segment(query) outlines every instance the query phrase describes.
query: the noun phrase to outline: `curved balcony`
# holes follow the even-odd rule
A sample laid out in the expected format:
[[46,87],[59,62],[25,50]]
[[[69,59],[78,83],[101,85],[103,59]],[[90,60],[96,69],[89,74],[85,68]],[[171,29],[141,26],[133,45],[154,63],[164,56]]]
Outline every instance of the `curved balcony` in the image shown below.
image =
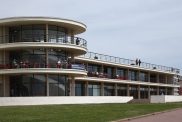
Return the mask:
[[31,74],[35,73],[40,74],[61,74],[71,76],[85,76],[87,75],[87,71],[85,69],[84,65],[78,64],[64,64],[66,63],[59,64],[61,63],[53,64],[36,63],[19,62],[21,63],[11,63],[13,64],[8,63],[4,64],[0,64],[0,73],[1,75],[14,74]]
[[17,35],[11,35],[1,36],[0,39],[0,50],[6,49],[7,50],[12,50],[21,49],[26,48],[24,49],[31,48],[44,48],[59,49],[64,50],[70,53],[71,53],[76,56],[79,55],[85,54],[87,51],[87,41],[84,39],[77,37],[64,37],[60,35],[32,35],[29,34],[22,37],[17,37]]

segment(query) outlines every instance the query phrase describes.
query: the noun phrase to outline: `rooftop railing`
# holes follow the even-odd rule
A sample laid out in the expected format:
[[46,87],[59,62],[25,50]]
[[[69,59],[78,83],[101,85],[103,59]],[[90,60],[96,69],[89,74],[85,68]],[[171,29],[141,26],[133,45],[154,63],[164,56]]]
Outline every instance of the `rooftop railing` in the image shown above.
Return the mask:
[[24,42],[36,42],[49,43],[66,44],[74,45],[82,47],[87,48],[87,41],[84,39],[79,37],[75,37],[65,36],[58,34],[47,34],[49,35],[43,34],[27,34],[19,35],[15,34],[17,35],[10,35],[0,36],[0,43],[7,43]]
[[125,65],[136,67],[139,67],[147,69],[158,70],[168,72],[175,73],[179,74],[180,72],[180,70],[176,68],[170,67],[159,65],[149,63],[143,62],[142,61],[140,65],[136,65],[136,61],[134,60],[133,60],[122,58],[112,56],[101,54],[96,53],[92,52],[88,52],[84,55],[78,57],[90,59],[103,61],[113,63]]

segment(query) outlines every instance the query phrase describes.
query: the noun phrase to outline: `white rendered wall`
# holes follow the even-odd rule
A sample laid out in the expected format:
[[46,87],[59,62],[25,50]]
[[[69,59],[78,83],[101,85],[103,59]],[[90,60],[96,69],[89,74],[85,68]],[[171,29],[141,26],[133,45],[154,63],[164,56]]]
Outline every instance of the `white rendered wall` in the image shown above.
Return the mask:
[[182,102],[182,96],[168,95],[152,95],[150,99],[150,102],[153,103],[161,103],[174,102]]
[[40,105],[57,104],[87,104],[104,103],[126,103],[133,99],[133,97],[117,96],[84,96],[80,97],[74,96],[63,96],[59,97],[0,97],[0,106],[8,106],[25,105]]

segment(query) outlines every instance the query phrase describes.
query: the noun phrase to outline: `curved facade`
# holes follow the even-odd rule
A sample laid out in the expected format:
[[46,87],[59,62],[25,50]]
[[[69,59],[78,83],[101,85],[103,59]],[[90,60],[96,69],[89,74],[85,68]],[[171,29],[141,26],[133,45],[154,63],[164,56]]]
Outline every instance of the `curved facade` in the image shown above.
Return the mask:
[[16,17],[10,18],[0,19],[0,96],[8,97],[31,96],[132,96],[137,99],[148,99],[152,95],[177,95],[179,86],[177,77],[179,74],[179,70],[175,68],[163,66],[142,62],[139,65],[133,60],[110,56],[91,52],[87,52],[87,41],[75,35],[86,31],[86,26],[82,23],[71,20],[57,18],[43,17]]
[[72,83],[76,76],[84,76],[88,74],[82,64],[76,64],[73,57],[85,54],[87,51],[87,41],[79,37],[74,36],[83,32],[86,30],[86,26],[82,23],[71,20],[57,18],[43,17],[13,17],[9,18],[0,19],[0,77],[1,81],[0,85],[1,89],[0,94],[2,96],[67,96],[73,94]]

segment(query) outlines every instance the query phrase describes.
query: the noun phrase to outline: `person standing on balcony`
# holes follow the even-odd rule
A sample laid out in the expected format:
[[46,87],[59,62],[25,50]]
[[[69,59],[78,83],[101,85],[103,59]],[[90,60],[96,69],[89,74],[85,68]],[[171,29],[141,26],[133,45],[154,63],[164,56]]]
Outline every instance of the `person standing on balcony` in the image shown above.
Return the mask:
[[77,36],[76,41],[76,45],[79,45],[80,44],[80,40]]
[[138,59],[138,58],[136,58],[135,63],[137,66],[139,62]]
[[61,63],[60,58],[57,63],[57,68],[61,68]]
[[140,67],[141,64],[141,60],[139,58],[138,63]]

